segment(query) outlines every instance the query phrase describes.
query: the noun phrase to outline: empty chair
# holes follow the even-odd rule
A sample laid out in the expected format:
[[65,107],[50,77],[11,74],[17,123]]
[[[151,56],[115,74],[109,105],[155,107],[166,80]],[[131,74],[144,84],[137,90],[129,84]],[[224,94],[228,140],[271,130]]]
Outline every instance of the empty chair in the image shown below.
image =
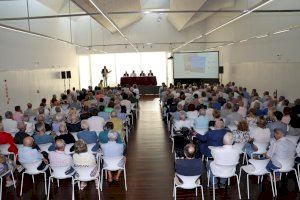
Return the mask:
[[122,160],[125,158],[123,156],[119,157],[102,157],[103,163],[103,168],[101,170],[101,182],[100,187],[102,192],[103,186],[103,178],[104,170],[114,171],[123,170],[124,174],[125,190],[127,191],[126,173],[125,163]]
[[[78,183],[78,187],[80,185],[79,182],[82,181],[87,182],[95,180],[98,180],[98,184],[100,182],[99,177],[99,169],[96,164],[95,166],[80,166],[74,167],[75,171],[76,171],[76,175],[74,179],[72,181],[72,200],[76,199],[75,198],[75,184]],[[99,185],[97,186],[96,184],[96,188],[98,192],[98,199],[100,200],[100,194]]]
[[[197,195],[197,188],[200,187],[201,191],[202,199],[204,200],[203,187],[200,183],[200,176],[202,175],[192,176],[186,176],[180,175],[176,173],[174,179],[173,196],[175,200],[176,200],[176,198],[177,188],[188,189],[196,189],[196,197]],[[178,180],[180,179],[182,182],[182,183]]]
[[294,167],[294,162],[295,162],[294,160],[296,159],[292,158],[289,158],[285,159],[278,159],[278,162],[282,163],[281,164],[281,168],[279,169],[274,170],[273,173],[275,193],[275,195],[277,195],[277,191],[276,178],[275,174],[276,172],[283,173],[287,173],[291,171],[294,171],[295,173],[296,178],[299,191],[300,191],[300,187],[297,171]]
[[275,197],[273,183],[272,179],[272,175],[270,171],[269,173],[266,168],[267,165],[269,161],[268,159],[262,160],[258,160],[250,159],[249,161],[250,165],[246,165],[241,167],[240,170],[239,178],[241,178],[241,174],[242,170],[246,172],[247,174],[247,191],[248,199],[250,199],[249,190],[249,175],[253,175],[258,176],[258,181],[260,178],[260,176],[267,174],[269,175],[271,181],[271,185],[272,189],[273,197]]
[[[75,173],[75,169],[73,172],[73,173],[67,175],[66,174],[65,172],[70,169],[68,168],[70,167],[60,167],[50,166],[50,170],[51,174],[49,178],[48,189],[47,200],[49,200],[50,192],[51,181],[53,182],[54,177],[56,180],[57,178],[58,188],[59,186],[59,180],[64,179],[66,179],[71,178],[72,180],[72,184],[73,182],[73,174]],[[72,198],[74,198],[73,196]]]
[[22,173],[21,186],[20,192],[20,196],[22,196],[23,184],[24,174],[27,174],[32,175],[32,178],[34,184],[34,175],[40,174],[44,174],[45,191],[45,195],[47,195],[47,192],[46,171],[48,168],[48,166],[47,166],[42,170],[37,170],[38,166],[40,166],[41,162],[34,162],[36,163],[24,164],[26,163],[21,163],[22,165],[25,169],[26,170]]

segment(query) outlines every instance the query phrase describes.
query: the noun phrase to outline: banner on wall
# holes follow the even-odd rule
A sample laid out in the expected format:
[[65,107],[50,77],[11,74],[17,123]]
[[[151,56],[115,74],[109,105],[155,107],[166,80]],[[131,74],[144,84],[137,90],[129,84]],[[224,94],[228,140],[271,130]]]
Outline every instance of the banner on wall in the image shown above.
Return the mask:
[[8,89],[8,84],[7,80],[4,80],[5,95],[7,105],[10,104],[10,99]]

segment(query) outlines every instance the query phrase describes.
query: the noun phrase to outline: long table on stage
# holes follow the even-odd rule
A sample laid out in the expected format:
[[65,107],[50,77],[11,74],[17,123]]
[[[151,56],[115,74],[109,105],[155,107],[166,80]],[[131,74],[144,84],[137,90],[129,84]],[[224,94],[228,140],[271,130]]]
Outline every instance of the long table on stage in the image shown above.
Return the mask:
[[155,76],[151,76],[151,77],[146,76],[144,77],[121,77],[121,85],[127,85],[125,84],[131,85],[135,84],[137,85],[141,85],[156,86],[157,85],[157,81]]

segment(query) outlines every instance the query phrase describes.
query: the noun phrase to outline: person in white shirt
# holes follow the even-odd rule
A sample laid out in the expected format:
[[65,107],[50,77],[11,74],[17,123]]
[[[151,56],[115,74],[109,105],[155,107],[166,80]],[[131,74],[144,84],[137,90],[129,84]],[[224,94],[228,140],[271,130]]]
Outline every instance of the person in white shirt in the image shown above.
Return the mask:
[[267,123],[264,117],[259,117],[256,124],[257,126],[251,130],[250,131],[250,138],[249,142],[245,144],[245,149],[248,156],[251,157],[251,154],[258,150],[256,146],[255,147],[255,143],[269,143],[270,141],[271,132],[270,131],[266,126]]
[[134,70],[133,70],[131,74],[130,73],[130,77],[137,77],[137,75]]
[[131,103],[128,99],[128,94],[124,93],[122,96],[122,101],[120,103],[121,106],[125,106],[126,108],[126,112],[128,115],[131,111]]
[[[214,160],[212,161],[208,160],[207,166],[207,170],[211,170],[210,182],[212,185],[213,181],[212,171],[224,172],[224,170],[234,170],[235,173],[236,168],[225,168],[221,165],[234,165],[238,164],[240,155],[240,151],[234,148],[233,147],[232,143],[233,145],[234,138],[232,132],[228,132],[224,135],[223,140],[223,144],[225,144],[221,147],[211,147],[211,153]],[[227,179],[225,178],[221,178],[220,181],[220,188],[225,188]],[[218,188],[218,180],[219,179],[215,178],[215,188]]]
[[[273,172],[275,169],[279,169],[283,166],[282,165],[279,161],[295,157],[296,149],[295,145],[290,140],[285,137],[285,131],[279,128],[274,130],[275,136],[276,141],[272,144],[271,145],[265,156],[266,158],[270,160],[266,168],[269,172]],[[276,172],[276,180],[279,180],[279,173],[277,174]]]
[[23,117],[23,121],[26,125],[26,130],[25,132],[30,135],[33,135],[35,128],[34,124],[30,122],[29,121],[29,116],[24,114]]
[[16,133],[18,132],[17,125],[17,121],[13,120],[13,115],[11,111],[7,111],[5,114],[5,119],[2,120],[3,128],[4,126],[4,131],[10,133]]
[[72,157],[64,152],[65,150],[66,143],[65,142],[63,139],[57,139],[55,143],[55,151],[50,151],[48,156],[49,160],[51,166],[62,167],[70,167],[74,164],[73,163]]
[[135,97],[138,101],[140,99],[140,95],[139,90],[136,84],[135,85],[134,83],[132,92],[135,93]]
[[184,127],[188,128],[190,129],[193,125],[193,120],[186,119],[186,113],[184,111],[180,111],[179,114],[179,119],[181,120],[178,120],[174,121],[174,127],[175,131],[179,131],[180,130]]
[[105,125],[105,121],[102,117],[98,116],[98,112],[97,109],[93,109],[91,113],[92,115],[91,117],[87,119],[88,121],[88,126],[90,131],[100,132],[103,131],[103,126]]
[[[123,156],[124,148],[124,144],[122,143],[117,143],[116,141],[118,137],[118,132],[111,130],[110,130],[108,134],[108,138],[109,140],[107,143],[101,144],[101,148],[103,153],[103,157],[112,158],[116,158],[121,157]],[[118,181],[121,173],[121,170],[118,170],[117,174],[114,178],[114,180]],[[108,171],[108,182],[112,182],[112,176],[111,171]],[[123,160],[117,165],[122,166],[124,165],[124,159],[121,159]],[[104,164],[105,166],[105,162],[104,160]]]

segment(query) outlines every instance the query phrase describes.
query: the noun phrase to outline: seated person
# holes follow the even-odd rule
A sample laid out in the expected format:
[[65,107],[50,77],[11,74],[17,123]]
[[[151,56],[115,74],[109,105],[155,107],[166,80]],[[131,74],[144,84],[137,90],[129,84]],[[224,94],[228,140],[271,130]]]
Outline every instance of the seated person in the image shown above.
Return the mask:
[[145,76],[145,72],[144,74],[143,69],[140,74],[141,77],[144,77]]
[[204,135],[197,134],[196,137],[198,139],[202,142],[206,142],[200,145],[200,152],[207,157],[210,158],[212,157],[211,152],[211,150],[207,147],[212,146],[216,147],[224,145],[223,144],[223,138],[227,131],[228,130],[224,129],[224,122],[219,120],[215,122],[214,130],[210,130]]
[[191,143],[189,144],[188,144],[184,147],[184,151],[185,159],[177,159],[175,162],[175,172],[180,175],[187,176],[192,176],[201,175],[203,169],[203,165],[202,160],[198,159],[195,159],[195,154],[196,152],[195,145]]
[[73,135],[68,132],[67,128],[65,123],[64,122],[60,124],[59,129],[59,133],[60,133],[59,135],[55,137],[55,141],[60,140],[60,139],[64,140],[65,144],[70,144],[75,143],[75,139]]
[[9,144],[9,146],[8,151],[14,153],[15,155],[18,154],[18,149],[15,144],[14,141],[14,139],[11,134],[3,131],[3,125],[4,124],[0,123],[0,144]]
[[82,130],[81,127],[81,122],[79,118],[76,114],[72,114],[70,117],[70,121],[66,124],[68,132],[72,133],[74,132],[78,132]]
[[282,112],[276,111],[272,114],[275,116],[275,121],[268,124],[267,123],[267,127],[270,129],[271,133],[271,138],[273,138],[275,133],[274,130],[278,128],[282,130],[287,134],[287,125],[281,121],[283,116]]
[[35,129],[35,125],[31,122],[30,121],[29,122],[30,118],[28,115],[24,114],[23,117],[23,121],[26,125],[26,129],[25,132],[30,135],[31,135],[33,134]]
[[35,127],[37,132],[37,126],[40,125],[44,125],[45,129],[45,131],[51,131],[51,126],[49,124],[45,123],[45,118],[44,114],[39,114],[37,118],[37,124],[36,122]]
[[[8,159],[3,155],[0,154],[0,175],[7,173],[10,169],[13,169],[14,171],[13,161],[12,161]],[[12,179],[11,180],[11,175],[13,175],[9,173],[5,175],[6,182],[5,187],[9,187],[13,185],[14,185],[14,183]],[[2,187],[2,182],[1,185]]]
[[131,101],[128,100],[128,94],[124,93],[122,96],[122,101],[120,103],[121,106],[125,106],[126,108],[126,112],[127,114],[131,113],[131,105],[132,107]]
[[[233,139],[234,141],[233,135],[231,132],[227,132],[224,136],[223,141],[224,146],[215,147],[211,148],[211,153],[214,161],[208,160],[207,165],[207,170],[213,169],[212,170],[215,171],[223,171],[227,169],[227,168],[222,167],[222,164],[227,165],[234,165],[238,164],[240,155],[240,151],[234,148],[233,147]],[[226,184],[227,178],[220,178],[220,188],[225,188]],[[214,184],[215,182],[215,188],[218,188],[218,180],[215,176]],[[211,173],[210,180],[211,186],[213,183],[213,176],[212,171],[210,171]],[[228,169],[231,170],[233,169]]]
[[[273,172],[276,169],[280,169],[282,166],[280,162],[280,160],[288,159],[290,158],[294,158],[296,150],[295,144],[285,137],[286,133],[284,130],[277,128],[274,131],[274,136],[276,140],[270,147],[265,156],[266,158],[270,160],[266,168],[269,172]],[[279,173],[275,173],[276,175],[276,180],[279,180]]]
[[[101,148],[103,153],[103,157],[109,157],[107,158],[114,157],[119,157],[123,156],[124,150],[124,144],[118,143],[116,141],[118,137],[118,133],[114,131],[109,131],[108,136],[109,140],[107,143],[101,144]],[[121,173],[121,170],[118,170],[117,174],[114,178],[114,180],[118,181]],[[111,171],[108,171],[108,182],[112,182],[112,175]],[[117,164],[122,166],[125,164],[123,163],[119,163]],[[122,161],[124,162],[124,158]],[[105,161],[104,164],[105,166]]]
[[47,165],[49,163],[47,158],[47,154],[45,152],[41,153],[35,148],[33,148],[34,144],[34,141],[32,137],[26,137],[25,139],[24,137],[23,145],[19,150],[18,157],[19,155],[19,162],[21,163],[30,164],[34,163],[39,162],[41,163],[37,169],[39,170],[43,170]]
[[235,104],[232,109],[232,113],[228,114],[225,119],[226,126],[231,125],[237,125],[237,123],[241,121],[243,118],[241,114],[239,112],[238,114],[239,106],[238,104]]
[[32,109],[32,104],[31,103],[27,103],[27,108],[24,112],[24,115],[28,115],[30,117],[35,117],[37,115],[37,111]]
[[123,139],[125,137],[125,133],[123,129],[123,120],[119,118],[118,119],[117,113],[114,109],[111,113],[111,117],[109,121],[109,122],[113,123],[113,130],[119,133]]
[[7,111],[5,114],[5,118],[3,119],[2,120],[3,127],[3,131],[10,133],[14,133],[18,132],[17,125],[17,120],[16,122],[13,118],[13,115],[11,111]]
[[59,135],[59,128],[60,124],[64,121],[64,116],[61,114],[56,114],[53,119],[52,127],[52,131],[56,133],[56,135]]
[[209,119],[210,118],[206,117],[206,110],[204,106],[201,106],[199,111],[199,115],[195,120],[194,118],[193,127],[194,129],[197,133],[202,134],[203,134],[208,130],[209,126]]
[[110,114],[109,113],[104,111],[105,110],[105,106],[99,106],[99,109],[98,116],[102,117],[106,123],[110,118]]
[[244,143],[244,144],[248,142],[250,139],[249,131],[249,127],[247,121],[243,120],[239,122],[237,126],[237,130],[233,130],[233,133],[232,131],[234,138],[234,143]]
[[123,77],[129,77],[129,75],[126,70],[125,73],[124,72]]
[[193,120],[197,118],[199,113],[198,112],[196,109],[196,108],[194,104],[189,104],[188,107],[187,118]]
[[18,122],[22,121],[23,115],[23,113],[20,106],[15,106],[15,113],[13,115],[13,119]]
[[[77,140],[74,145],[75,149],[75,153],[73,155],[73,162],[75,167],[86,166],[93,166],[97,167],[96,160],[95,156],[92,153],[88,152],[87,144],[81,139]],[[83,190],[87,185],[87,183],[82,181],[81,180],[80,190]],[[98,180],[99,179],[95,180],[96,188],[98,188]]]
[[179,116],[180,120],[176,121],[174,121],[174,127],[175,131],[179,131],[184,127],[189,128],[189,130],[192,126],[193,121],[192,121],[188,119],[186,119],[186,115],[184,111],[180,111],[182,112],[179,112]]
[[[108,140],[108,135],[109,131],[113,130],[114,128],[114,124],[111,122],[107,122],[104,128],[104,131],[100,132],[99,137],[99,142],[103,144],[103,143],[107,143],[109,139]],[[123,141],[120,135],[121,134],[118,134],[117,141],[117,143],[123,143]]]
[[[78,132],[77,135],[78,139],[80,139],[84,140],[86,144],[95,144],[93,148],[92,147],[92,151],[97,151],[99,148],[98,137],[96,132],[94,131],[89,130],[89,124],[87,120],[83,120],[82,119],[81,124],[82,131]],[[103,131],[103,128],[102,129]]]
[[55,149],[54,144],[54,139],[52,136],[45,133],[46,130],[44,125],[42,124],[37,124],[36,127],[36,132],[33,136],[34,140],[37,145],[51,143],[54,145],[52,145],[49,147],[49,151],[53,151]]
[[51,151],[49,154],[49,161],[51,166],[60,167],[70,167],[70,169],[73,165],[73,160],[71,156],[72,155],[65,154],[65,148],[66,144],[64,140],[62,139],[57,139],[55,143],[55,151]]
[[152,70],[150,70],[148,74],[148,76],[153,76]]
[[23,122],[18,122],[18,126],[17,124],[19,130],[20,131],[16,133],[14,139],[15,144],[23,144],[23,142],[24,138],[30,136],[25,132],[26,130],[26,124]]
[[137,75],[134,70],[133,70],[131,74],[130,73],[130,77],[137,77]]
[[80,119],[82,120],[87,119],[91,117],[91,114],[89,112],[89,107],[87,106],[83,106],[83,108],[80,115]]
[[[103,131],[103,127],[105,123],[105,122],[103,118],[98,116],[98,113],[97,109],[93,109],[91,115],[92,113],[92,116],[86,120],[82,120],[86,122],[83,123],[87,123],[87,127],[88,127],[90,131],[95,131],[99,132]],[[82,126],[82,121],[81,123],[81,128]]]

